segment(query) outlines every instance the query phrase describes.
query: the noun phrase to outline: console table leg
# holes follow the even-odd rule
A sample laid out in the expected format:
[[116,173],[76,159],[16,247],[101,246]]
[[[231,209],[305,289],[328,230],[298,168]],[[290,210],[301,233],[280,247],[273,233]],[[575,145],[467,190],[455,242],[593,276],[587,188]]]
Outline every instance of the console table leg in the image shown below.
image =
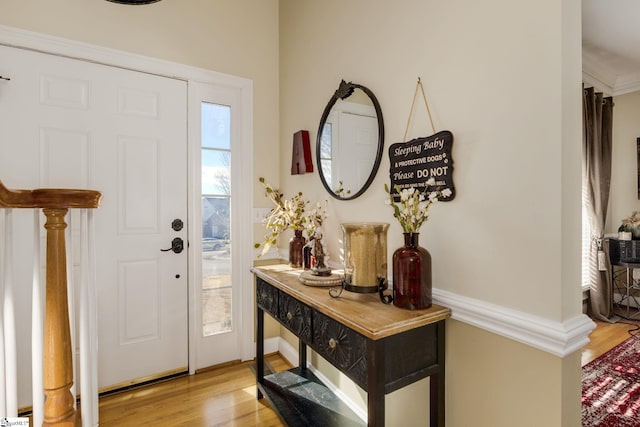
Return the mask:
[[256,343],[256,375],[257,395],[257,399],[262,399],[263,395],[260,389],[260,385],[264,383],[264,311],[258,306],[256,316],[257,320]]
[[430,426],[445,427],[445,321],[440,321],[437,325],[437,345],[438,373],[434,374],[430,376]]
[[368,415],[368,427],[384,427],[385,423],[385,383],[384,385],[385,372],[384,368],[385,364],[385,354],[383,341],[367,341],[368,355],[368,374],[367,385]]
[[301,372],[305,372],[307,368],[307,347],[305,343],[301,340],[299,338],[299,367]]

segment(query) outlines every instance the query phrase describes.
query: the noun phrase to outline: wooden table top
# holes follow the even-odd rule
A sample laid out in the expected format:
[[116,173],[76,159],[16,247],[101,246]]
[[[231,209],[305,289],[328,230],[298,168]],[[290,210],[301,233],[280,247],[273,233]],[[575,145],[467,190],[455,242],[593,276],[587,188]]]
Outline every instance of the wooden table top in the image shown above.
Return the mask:
[[344,290],[339,298],[334,298],[329,295],[329,287],[309,286],[302,283],[298,277],[303,270],[281,265],[276,265],[252,268],[251,272],[287,294],[322,313],[342,323],[370,339],[377,340],[409,330],[436,322],[450,317],[450,309],[434,304],[430,308],[421,310],[410,310],[398,308],[392,304],[384,304],[380,301],[378,293],[362,294]]

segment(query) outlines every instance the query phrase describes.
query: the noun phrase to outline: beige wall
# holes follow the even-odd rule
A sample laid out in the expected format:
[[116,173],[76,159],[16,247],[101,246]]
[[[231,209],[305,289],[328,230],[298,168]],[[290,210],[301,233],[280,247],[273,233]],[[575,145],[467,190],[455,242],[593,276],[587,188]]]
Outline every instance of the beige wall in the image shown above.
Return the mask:
[[638,197],[638,183],[637,145],[636,141],[640,134],[640,91],[614,97],[612,170],[610,202],[607,222],[606,233],[616,233],[623,219],[631,215],[633,211],[640,210],[640,201]]
[[[301,190],[311,200],[329,199],[329,216],[325,232],[332,256],[338,256],[341,221],[389,221],[389,256],[401,243],[401,229],[385,204],[384,183],[389,181],[388,145],[402,140],[418,75],[423,80],[437,130],[451,130],[454,138],[456,200],[436,205],[421,232],[421,242],[433,255],[433,285],[439,289],[558,322],[562,322],[580,314],[580,80],[580,2],[576,0],[529,2],[456,0],[450,1],[399,0],[394,2],[344,1],[280,0],[280,99],[281,165],[286,165],[291,155],[291,135],[298,129],[308,129],[314,141],[321,113],[341,79],[366,85],[376,94],[384,113],[386,140],[382,165],[369,191],[355,201],[337,201],[327,196],[316,174],[290,176],[285,166],[281,168],[280,183],[286,195]],[[571,426],[580,424],[579,388],[580,364],[575,354],[563,359],[461,323],[449,321],[447,339],[447,426]],[[424,107],[418,102],[408,138],[432,134]],[[397,407],[424,407],[424,395],[410,391],[398,399]],[[420,424],[421,417],[404,410],[403,425]]]
[[[573,389],[567,390],[566,384],[579,385],[581,373],[579,352],[562,360],[549,354],[464,324],[453,321],[448,324],[447,333],[448,343],[447,348],[447,425],[483,427],[508,426],[528,427],[549,426],[580,426],[579,402]],[[562,400],[573,399],[573,403]]]
[[[437,130],[451,130],[454,135],[454,182],[459,193],[454,201],[434,206],[429,222],[422,228],[421,242],[433,253],[435,286],[461,294],[558,320],[577,309],[579,301],[568,309],[557,303],[561,301],[563,184],[580,191],[579,159],[566,160],[562,150],[563,110],[560,10],[554,1],[518,3],[508,1],[474,2],[427,2],[420,0],[381,3],[372,8],[364,1],[351,1],[345,4],[329,2],[281,1],[281,144],[281,185],[287,194],[302,190],[312,201],[328,198],[316,174],[290,176],[286,165],[290,163],[292,134],[299,129],[308,129],[315,140],[322,111],[342,78],[368,86],[379,99],[385,119],[386,141],[382,164],[370,191],[354,202],[339,202],[330,198],[330,217],[326,233],[338,237],[340,221],[390,221],[389,239],[391,248],[401,244],[401,229],[385,204],[384,182],[388,182],[389,163],[386,148],[403,137],[417,78],[422,76]],[[424,107],[418,104],[409,137],[425,136],[431,132]],[[568,183],[563,182],[561,163],[569,161],[578,173]],[[577,84],[572,93],[579,99],[580,63],[575,64]],[[580,127],[570,149],[579,156]],[[534,290],[539,297],[522,298],[523,290]],[[579,204],[571,207],[580,218]],[[572,266],[578,277],[580,268],[577,264]],[[579,237],[579,225],[573,232]]]
[[[506,0],[474,1],[397,0],[392,2],[286,0],[270,0],[168,0],[142,7],[123,6],[100,0],[3,0],[0,24],[12,26],[201,67],[252,79],[254,83],[254,171],[288,192],[302,190],[312,201],[328,198],[316,174],[288,176],[292,133],[307,128],[314,139],[322,110],[341,79],[366,85],[376,94],[384,111],[387,145],[402,139],[417,77],[423,78],[437,130],[451,130],[454,135],[455,184],[458,192],[454,201],[436,206],[422,232],[422,243],[432,252],[435,284],[438,288],[560,322],[580,313],[579,260],[573,249],[579,248],[579,131],[580,43],[579,0],[516,2]],[[453,320],[447,326],[447,414],[449,426],[579,426],[579,361],[576,355],[561,359]],[[389,251],[400,245],[400,229],[383,201],[389,166],[387,153],[370,191],[354,202],[331,201],[327,239],[337,242],[340,221],[390,221]],[[404,394],[390,396],[389,413],[423,404],[422,382]],[[417,107],[409,137],[430,134],[425,111]],[[268,206],[258,185],[254,191],[255,206]],[[402,425],[419,422],[410,417]],[[329,249],[337,253],[336,243]]]

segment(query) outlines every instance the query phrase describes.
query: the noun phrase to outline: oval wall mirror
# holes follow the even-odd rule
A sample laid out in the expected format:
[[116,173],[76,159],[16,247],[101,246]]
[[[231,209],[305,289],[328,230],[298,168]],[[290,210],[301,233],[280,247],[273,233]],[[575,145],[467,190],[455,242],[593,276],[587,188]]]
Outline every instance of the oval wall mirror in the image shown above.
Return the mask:
[[325,108],[320,121],[316,146],[316,161],[322,183],[328,192],[334,197],[341,200],[349,200],[354,199],[364,193],[375,177],[381,160],[384,144],[384,129],[383,118],[380,106],[375,96],[368,88],[351,82],[347,83],[343,80]]

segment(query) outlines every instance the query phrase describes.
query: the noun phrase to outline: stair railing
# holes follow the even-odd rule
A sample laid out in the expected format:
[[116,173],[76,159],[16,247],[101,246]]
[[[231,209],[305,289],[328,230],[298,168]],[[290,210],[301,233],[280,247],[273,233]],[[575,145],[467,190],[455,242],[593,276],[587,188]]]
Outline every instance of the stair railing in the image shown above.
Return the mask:
[[[67,263],[65,239],[66,216],[69,209],[94,209],[98,207],[102,196],[100,192],[91,190],[57,189],[9,190],[0,182],[0,209],[4,209],[5,240],[11,239],[11,210],[24,208],[42,210],[46,218],[46,286],[45,319],[42,334],[44,341],[43,349],[42,386],[44,397],[43,426],[77,426],[80,422],[76,412],[74,395],[72,391],[74,382],[72,350],[72,336],[70,328],[67,282]],[[17,412],[17,389],[15,343],[15,327],[13,299],[13,285],[11,281],[11,252],[5,244],[4,259],[4,287],[2,291],[2,316],[0,332],[0,366],[5,374],[4,381],[5,387],[0,394],[0,410],[5,410],[10,418]],[[97,424],[97,394],[95,401],[89,398],[87,409]],[[86,342],[88,338],[87,328],[80,324],[80,342]],[[96,366],[90,366],[88,375],[90,383],[95,382]],[[34,286],[34,306],[40,296]],[[34,265],[34,282],[36,282],[39,265]],[[35,415],[37,403],[34,398],[34,421],[38,422]],[[82,223],[83,231],[86,231],[86,223]],[[38,341],[37,332],[32,340]],[[34,396],[40,393],[34,389]],[[37,331],[37,320],[34,324]]]

